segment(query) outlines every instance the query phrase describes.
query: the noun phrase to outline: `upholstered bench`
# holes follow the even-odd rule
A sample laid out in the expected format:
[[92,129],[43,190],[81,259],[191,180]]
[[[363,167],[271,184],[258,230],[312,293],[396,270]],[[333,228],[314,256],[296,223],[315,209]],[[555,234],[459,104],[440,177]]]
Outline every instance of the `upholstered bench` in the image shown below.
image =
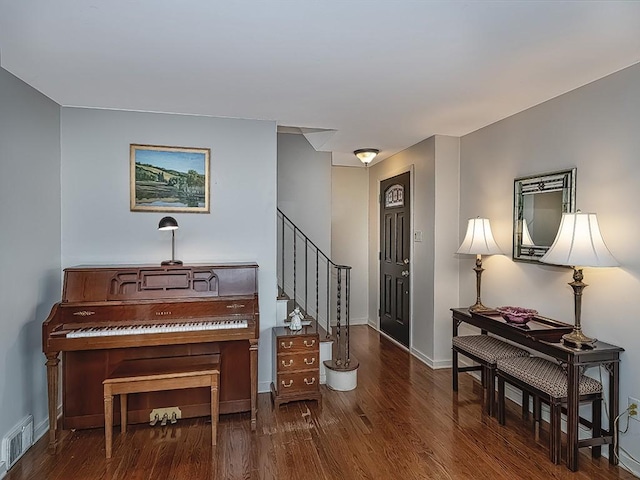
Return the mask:
[[[488,415],[493,415],[495,411],[495,371],[497,360],[515,357],[529,357],[529,352],[491,336],[483,335],[454,336],[452,340],[453,380],[453,390],[458,392],[458,373],[469,371],[481,371],[482,384],[485,393]],[[461,354],[479,364],[478,366],[458,367],[458,354]]]
[[[534,395],[534,421],[541,422],[540,401],[548,403],[550,408],[550,459],[557,465],[561,459],[561,422],[562,406],[566,405],[568,392],[568,381],[566,371],[556,363],[540,357],[522,357],[498,360],[496,373],[498,380],[498,419],[500,424],[505,425],[505,381]],[[603,386],[600,382],[582,374],[579,383],[579,402],[592,402],[592,438],[597,438],[601,436],[601,410]],[[591,454],[595,457],[599,456],[599,447],[594,447]]]
[[220,359],[219,354],[204,354],[191,356],[125,360],[118,365],[114,371],[103,381],[104,395],[105,435],[106,447],[106,459],[111,458],[112,450],[113,408],[113,395],[120,395],[121,421],[121,432],[125,434],[127,426],[127,395],[133,393],[149,392],[201,387],[208,387],[211,391],[212,446],[216,445],[218,414]]

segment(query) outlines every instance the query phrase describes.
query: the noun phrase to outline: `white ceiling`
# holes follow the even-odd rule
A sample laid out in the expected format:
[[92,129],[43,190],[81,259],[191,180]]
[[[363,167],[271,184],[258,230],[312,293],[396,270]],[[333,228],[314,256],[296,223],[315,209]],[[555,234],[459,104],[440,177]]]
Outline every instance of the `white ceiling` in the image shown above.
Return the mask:
[[0,65],[62,105],[276,120],[279,126],[308,127],[310,142],[318,149],[333,152],[334,164],[357,165],[353,150],[367,146],[381,149],[380,160],[434,134],[461,136],[640,61],[640,1],[532,2],[325,0],[0,0]]

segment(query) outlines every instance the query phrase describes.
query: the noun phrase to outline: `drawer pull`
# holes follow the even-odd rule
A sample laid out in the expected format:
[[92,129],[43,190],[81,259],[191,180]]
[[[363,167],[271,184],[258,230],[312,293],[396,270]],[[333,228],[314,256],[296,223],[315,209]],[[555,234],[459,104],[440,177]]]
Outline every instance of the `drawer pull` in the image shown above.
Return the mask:
[[315,345],[315,339],[312,339],[310,345],[307,340],[304,340],[304,345],[308,347],[311,347]]
[[[293,365],[293,359],[290,359],[288,363],[284,363],[286,362],[283,360],[281,362],[282,366],[285,367],[289,367]],[[306,362],[306,359],[305,360]]]
[[[288,388],[292,386],[293,384],[293,379],[290,379],[288,384],[284,384],[286,383],[283,381],[281,383],[283,387]],[[306,383],[306,378],[305,381]]]
[[304,383],[308,385],[312,385],[314,384],[316,379],[314,378],[316,377],[312,377],[311,382],[310,380],[309,382],[307,378],[304,378]]
[[290,341],[288,345],[285,344],[285,342],[281,342],[281,346],[286,349],[288,349],[292,347],[293,345],[293,341]]
[[315,363],[316,359],[314,356],[309,362],[307,358],[304,358],[304,363],[307,365],[313,365]]

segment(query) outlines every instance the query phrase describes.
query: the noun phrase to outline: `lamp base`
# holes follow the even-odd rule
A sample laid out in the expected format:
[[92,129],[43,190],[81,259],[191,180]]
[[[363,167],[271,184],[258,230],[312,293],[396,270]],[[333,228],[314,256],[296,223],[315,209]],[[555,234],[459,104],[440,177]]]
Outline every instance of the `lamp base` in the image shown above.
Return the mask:
[[469,312],[474,313],[487,314],[496,313],[496,310],[492,308],[484,306],[481,302],[476,302],[476,303],[468,308]]
[[183,262],[179,260],[165,260],[167,261],[162,261],[161,264],[162,266],[173,265],[183,265]]
[[589,349],[593,348],[595,343],[596,343],[597,339],[588,337],[582,333],[581,329],[575,329],[570,333],[563,335],[562,339],[562,343],[566,346],[573,348],[580,349]]

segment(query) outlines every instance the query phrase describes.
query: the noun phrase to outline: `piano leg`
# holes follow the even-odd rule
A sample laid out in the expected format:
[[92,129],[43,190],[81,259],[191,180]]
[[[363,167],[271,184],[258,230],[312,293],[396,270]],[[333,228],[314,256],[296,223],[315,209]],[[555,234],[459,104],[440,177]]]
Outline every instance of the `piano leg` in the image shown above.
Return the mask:
[[255,431],[257,427],[257,406],[258,384],[258,339],[250,339],[250,365],[251,387],[251,430]]
[[58,387],[58,378],[59,352],[46,353],[47,361],[46,360],[47,371],[48,395],[49,432],[49,451],[55,454],[57,426],[57,409]]

